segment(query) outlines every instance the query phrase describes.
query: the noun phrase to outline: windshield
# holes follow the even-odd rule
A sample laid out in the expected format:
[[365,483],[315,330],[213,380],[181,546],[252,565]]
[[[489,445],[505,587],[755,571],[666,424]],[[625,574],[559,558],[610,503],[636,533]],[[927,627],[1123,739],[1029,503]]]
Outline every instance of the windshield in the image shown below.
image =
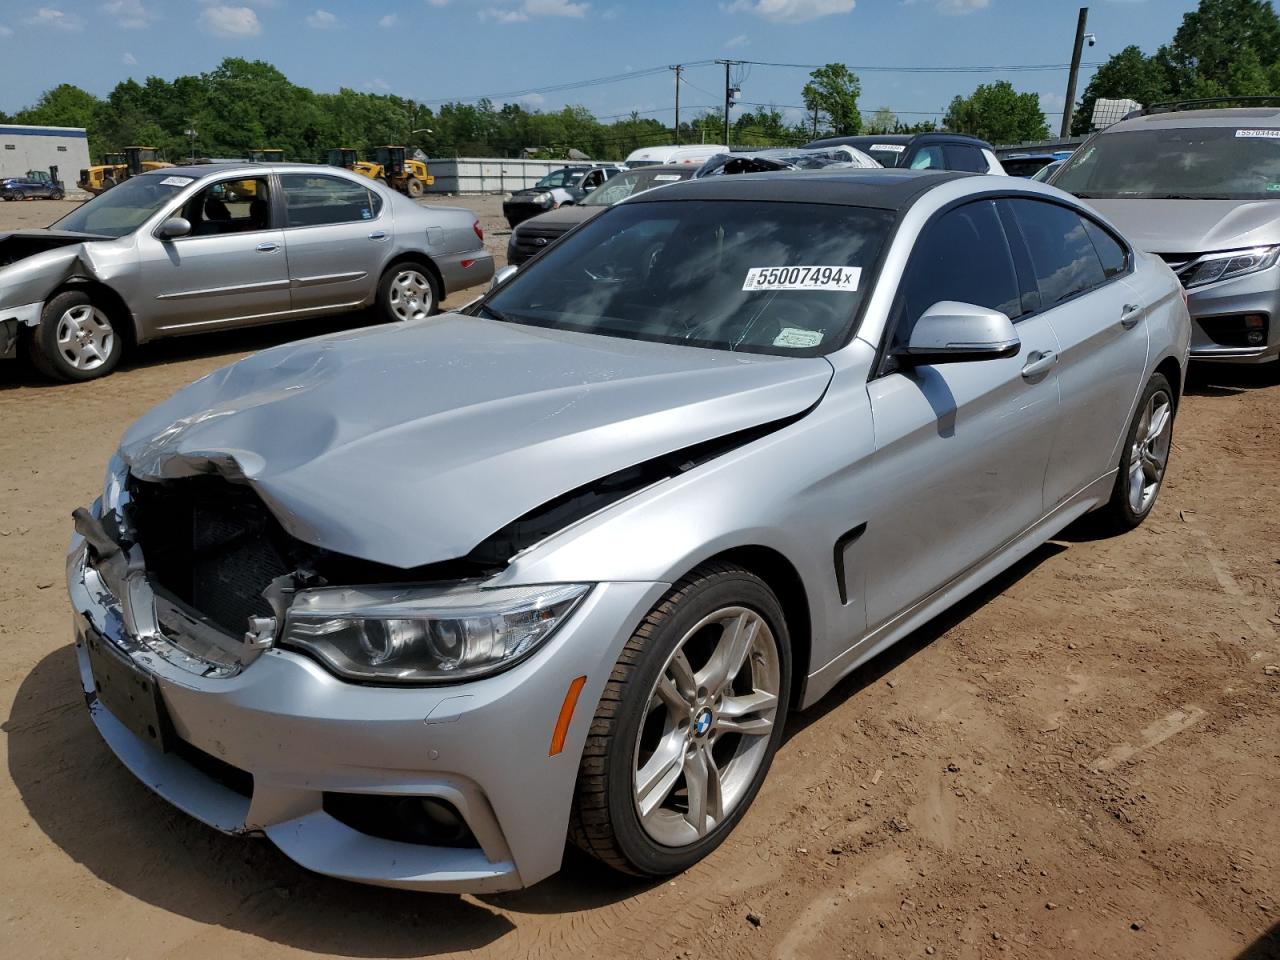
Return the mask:
[[1101,135],[1080,150],[1052,177],[1052,184],[1079,197],[1099,199],[1197,199],[1252,200],[1280,199],[1280,131],[1246,128],[1198,127],[1178,129],[1142,130]]
[[511,322],[618,337],[778,355],[815,356],[841,347],[853,323],[894,217],[889,211],[813,203],[666,200],[621,204],[595,218],[553,246],[476,309],[476,313]]
[[536,184],[536,188],[548,188],[572,186],[582,179],[585,171],[571,171],[562,169],[553,172],[540,179]]
[[193,182],[194,178],[177,175],[169,176],[145,175],[132,178],[93,198],[52,225],[55,229],[120,237],[131,233],[174,198],[184,187]]
[[640,193],[670,183],[687,179],[695,168],[691,167],[688,173],[681,173],[659,170],[634,171],[614,176],[581,202],[580,206],[609,206],[631,195]]

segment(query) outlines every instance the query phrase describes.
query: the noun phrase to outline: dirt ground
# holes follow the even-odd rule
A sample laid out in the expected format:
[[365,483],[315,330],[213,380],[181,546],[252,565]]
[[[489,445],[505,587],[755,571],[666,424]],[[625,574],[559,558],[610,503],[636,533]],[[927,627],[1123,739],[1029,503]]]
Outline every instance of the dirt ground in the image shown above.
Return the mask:
[[[178,813],[148,792],[110,756],[88,720],[74,670],[62,568],[70,511],[99,493],[104,466],[127,423],[180,386],[249,352],[313,331],[366,321],[346,319],[154,344],[102,383],[52,386],[17,364],[0,364],[0,712],[7,771],[0,784],[0,954],[29,958],[419,957],[470,953],[487,957],[782,958],[1273,958],[1280,954],[1280,675],[1280,576],[1280,374],[1226,370],[1196,379],[1179,414],[1170,475],[1155,515],[1132,535],[1099,542],[1067,532],[1000,580],[852,677],[810,712],[795,717],[762,794],[735,834],[707,861],[671,882],[645,883],[616,878],[571,854],[562,874],[525,892],[492,896],[430,896],[362,887],[307,874],[262,840],[223,837]],[[0,226],[48,223],[61,203],[0,204]],[[500,254],[507,238],[497,202],[462,201],[483,212],[490,247]]]

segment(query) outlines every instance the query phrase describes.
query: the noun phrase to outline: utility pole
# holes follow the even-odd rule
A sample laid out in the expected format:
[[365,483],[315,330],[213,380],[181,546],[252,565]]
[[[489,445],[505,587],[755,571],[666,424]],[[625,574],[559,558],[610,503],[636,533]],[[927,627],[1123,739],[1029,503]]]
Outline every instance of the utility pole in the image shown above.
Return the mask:
[[812,138],[817,140],[819,111],[816,102],[813,110],[812,131]]
[[1070,131],[1073,114],[1078,75],[1086,32],[1088,13],[1088,7],[1080,7],[1070,70],[1069,75],[1060,136],[1065,139],[1070,136]]
[[731,147],[730,140],[730,113],[734,91],[731,85],[730,73],[731,67],[743,63],[740,61],[725,59],[714,61],[719,64],[723,64],[725,68],[725,96],[724,119],[724,143],[726,147]]
[[668,68],[674,71],[675,77],[675,112],[674,135],[674,145],[680,146],[680,90],[681,74],[684,69],[682,65],[675,65]]

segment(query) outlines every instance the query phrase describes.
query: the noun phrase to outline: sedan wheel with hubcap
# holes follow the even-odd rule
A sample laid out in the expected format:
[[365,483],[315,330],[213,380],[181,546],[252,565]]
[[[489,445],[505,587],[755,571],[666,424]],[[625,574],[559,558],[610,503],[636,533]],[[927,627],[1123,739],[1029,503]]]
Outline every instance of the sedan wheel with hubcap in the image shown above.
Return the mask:
[[97,300],[83,289],[69,289],[52,297],[44,306],[38,326],[29,333],[28,354],[33,363],[42,373],[57,379],[78,381],[93,379],[110,373],[120,361],[124,346],[120,332],[113,323],[113,315]]
[[57,323],[56,336],[59,352],[68,365],[76,370],[89,372],[105,364],[114,347],[115,333],[106,315],[98,308],[90,304],[83,304],[66,309]]
[[601,697],[580,763],[570,827],[571,838],[581,848],[616,869],[655,877],[684,870],[716,848],[746,811],[763,782],[780,740],[789,697],[790,640],[781,606],[770,588],[755,574],[726,562],[709,562],[677,582],[652,610],[626,643]]
[[399,322],[423,319],[438,312],[439,293],[436,283],[426,267],[415,263],[403,263],[391,267],[383,276],[379,286],[378,299],[388,320]]

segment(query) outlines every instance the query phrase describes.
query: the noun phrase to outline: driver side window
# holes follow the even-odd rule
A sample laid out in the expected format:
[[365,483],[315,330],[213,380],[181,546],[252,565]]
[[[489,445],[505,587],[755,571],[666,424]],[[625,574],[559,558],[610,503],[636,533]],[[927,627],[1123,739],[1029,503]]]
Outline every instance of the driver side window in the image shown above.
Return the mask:
[[239,180],[221,181],[198,192],[184,204],[180,215],[192,224],[190,236],[211,236],[263,230],[270,226],[270,206],[269,181],[265,178],[251,178]]
[[950,210],[927,226],[918,240],[900,286],[892,345],[895,350],[905,347],[920,316],[938,301],[958,301],[998,310],[1016,320],[1022,314],[1019,285],[1008,241],[992,201],[979,201]]

